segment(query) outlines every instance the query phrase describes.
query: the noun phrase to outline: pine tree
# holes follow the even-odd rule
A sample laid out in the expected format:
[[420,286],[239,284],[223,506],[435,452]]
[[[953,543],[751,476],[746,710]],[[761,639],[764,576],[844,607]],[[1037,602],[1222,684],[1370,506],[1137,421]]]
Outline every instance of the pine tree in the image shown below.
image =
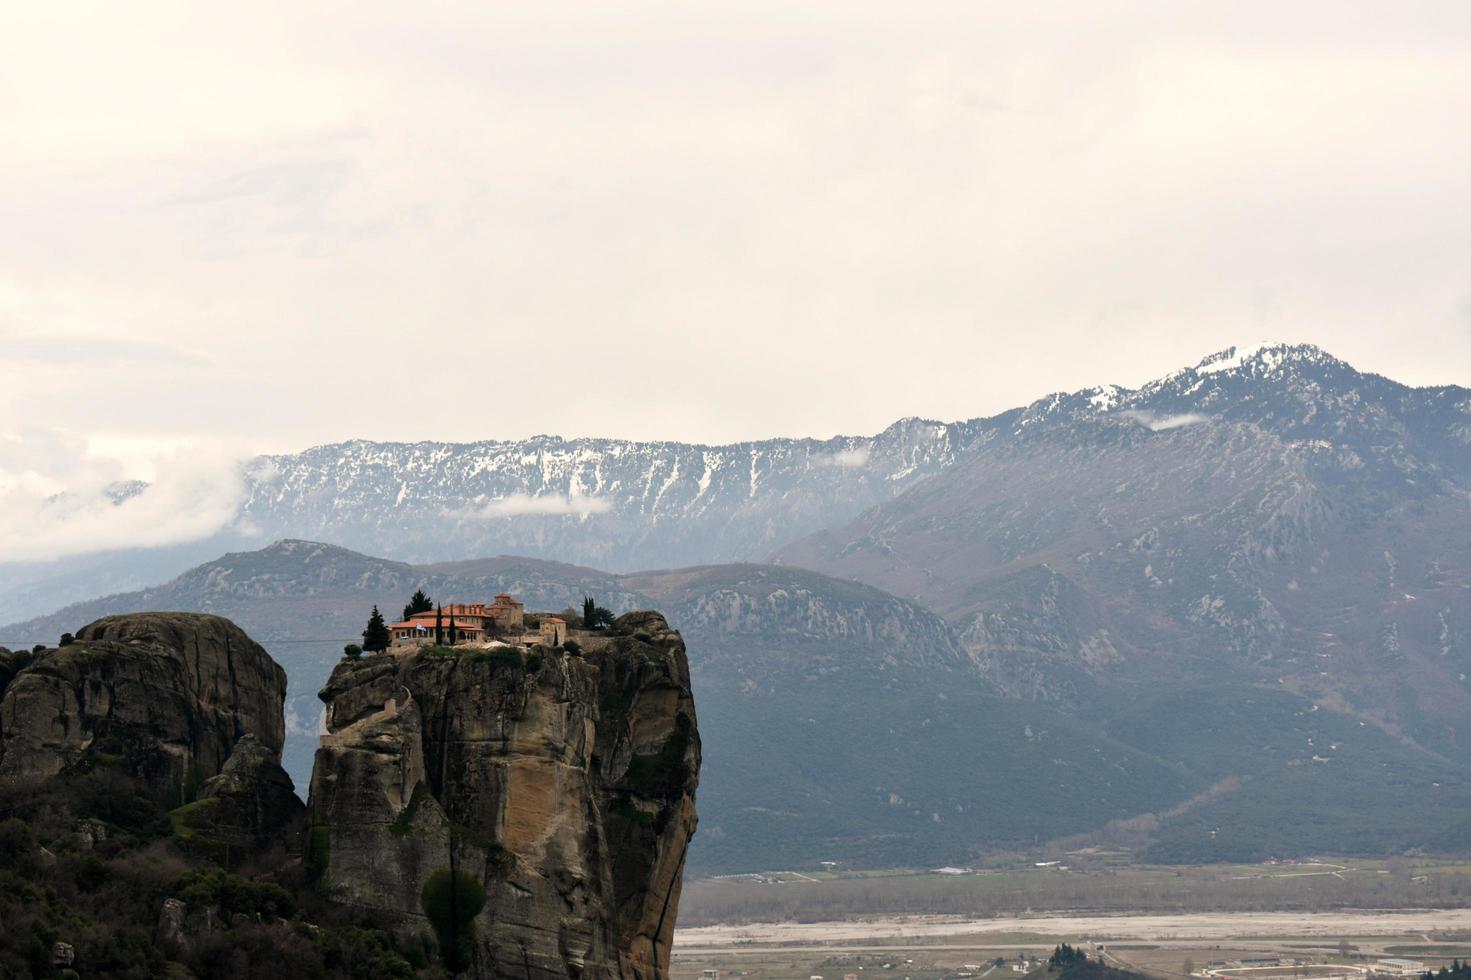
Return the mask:
[[436,607],[431,599],[421,587],[414,593],[409,602],[404,608],[403,619],[408,620],[418,613],[431,611]]
[[382,615],[376,605],[374,605],[367,627],[363,634],[363,650],[372,653],[382,652],[388,648],[391,638]]
[[442,621],[442,606],[436,606],[435,613],[435,646],[443,645],[444,641],[444,635]]

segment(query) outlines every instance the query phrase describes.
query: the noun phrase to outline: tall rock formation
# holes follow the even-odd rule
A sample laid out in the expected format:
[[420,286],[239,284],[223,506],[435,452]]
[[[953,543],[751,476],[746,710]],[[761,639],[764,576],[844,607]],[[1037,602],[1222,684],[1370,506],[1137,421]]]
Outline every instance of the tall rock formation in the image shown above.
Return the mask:
[[544,647],[391,654],[340,662],[323,692],[328,724],[314,767],[307,864],[328,893],[344,904],[389,914],[407,935],[434,930],[443,954],[472,977],[649,980],[665,977],[687,846],[694,832],[700,748],[683,641],[657,612],[625,614],[607,633],[576,636],[582,649]]
[[59,775],[108,766],[140,781],[159,801],[174,805],[189,802],[203,782],[221,773],[239,741],[248,737],[263,750],[267,765],[278,762],[284,738],[283,708],[287,675],[268,653],[229,620],[209,615],[182,613],[139,613],[106,617],[83,628],[70,645],[0,658],[0,788],[12,788]]

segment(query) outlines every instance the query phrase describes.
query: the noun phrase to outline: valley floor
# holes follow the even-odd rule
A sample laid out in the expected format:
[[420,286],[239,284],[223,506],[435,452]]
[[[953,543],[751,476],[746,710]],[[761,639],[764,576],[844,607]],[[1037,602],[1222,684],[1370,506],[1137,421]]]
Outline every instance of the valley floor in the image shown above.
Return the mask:
[[[1083,946],[1113,965],[1163,978],[1181,980],[1212,962],[1284,957],[1297,964],[1283,975],[1304,976],[1306,964],[1342,964],[1362,970],[1390,957],[1412,958],[1434,969],[1454,958],[1471,959],[1471,892],[1463,888],[1471,868],[1462,863],[1426,863],[1326,861],[1291,865],[1116,868],[1086,873],[1034,868],[964,875],[875,873],[823,876],[783,874],[692,882],[689,919],[676,934],[672,978],[699,977],[704,969],[751,980],[878,975],[924,980],[962,976],[1020,980],[1026,971],[1023,960],[1045,956],[1061,941]],[[1065,909],[1021,903],[1065,894],[1071,898]],[[1139,896],[1141,888],[1153,891],[1146,909],[1129,909],[1120,903]],[[901,911],[946,901],[953,903],[947,911],[922,913]],[[1422,904],[1427,897],[1461,895],[1436,908]],[[1188,902],[1195,908],[1161,912],[1158,905]],[[869,910],[822,915],[840,905]]]
[[913,979],[956,975],[975,965],[998,980],[1016,975],[1010,967],[1020,957],[1045,957],[1057,943],[1068,942],[1101,951],[1109,964],[1162,977],[1185,978],[1187,965],[1197,969],[1211,961],[1290,956],[1304,963],[1372,964],[1386,957],[1412,957],[1434,967],[1453,958],[1471,958],[1471,910],[1368,910],[1321,913],[1202,913],[1171,915],[1074,916],[1064,915],[979,919],[956,916],[889,917],[834,922],[778,923],[693,927],[676,933],[672,977],[697,977],[706,969],[718,969],[723,977],[739,976],[772,980],[841,974],[863,967],[882,970],[885,962]]

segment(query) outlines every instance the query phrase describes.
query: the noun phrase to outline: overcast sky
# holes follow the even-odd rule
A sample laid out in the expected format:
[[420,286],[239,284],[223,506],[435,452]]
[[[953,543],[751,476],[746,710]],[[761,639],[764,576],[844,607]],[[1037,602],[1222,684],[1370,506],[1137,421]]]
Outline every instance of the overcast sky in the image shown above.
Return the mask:
[[64,483],[72,457],[138,459],[179,446],[224,455],[344,439],[507,438],[539,433],[724,441],[783,434],[867,433],[907,414],[952,419],[991,414],[1054,390],[1146,381],[1239,340],[1315,341],[1359,366],[1414,383],[1471,382],[1471,3],[1447,2],[997,3],[379,3],[138,3],[10,4],[0,40],[0,484],[26,468]]

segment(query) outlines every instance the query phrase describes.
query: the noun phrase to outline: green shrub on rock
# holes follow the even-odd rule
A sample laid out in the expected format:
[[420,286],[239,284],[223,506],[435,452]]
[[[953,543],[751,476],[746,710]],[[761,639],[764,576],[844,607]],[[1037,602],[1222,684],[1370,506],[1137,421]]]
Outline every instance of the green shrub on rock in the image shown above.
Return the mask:
[[423,888],[422,902],[425,913],[437,937],[445,967],[453,973],[463,972],[471,965],[473,946],[473,919],[484,906],[486,895],[483,887],[477,879],[457,869],[443,868],[430,875]]

